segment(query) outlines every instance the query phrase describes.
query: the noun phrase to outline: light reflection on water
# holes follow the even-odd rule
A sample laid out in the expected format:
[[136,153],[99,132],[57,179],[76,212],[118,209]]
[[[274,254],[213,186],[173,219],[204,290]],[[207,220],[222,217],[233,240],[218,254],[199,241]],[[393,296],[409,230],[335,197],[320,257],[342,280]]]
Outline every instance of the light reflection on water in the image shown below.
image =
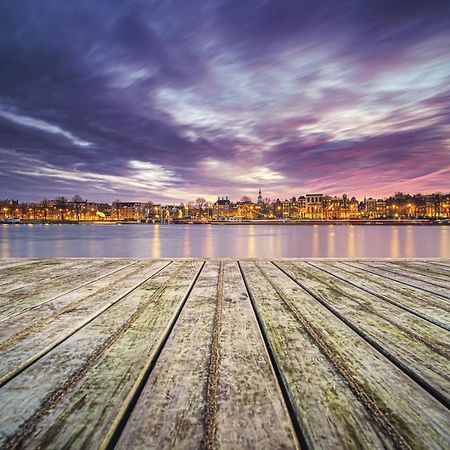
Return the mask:
[[308,225],[302,226],[280,225],[92,225],[0,225],[0,256],[5,257],[207,257],[265,257],[269,258],[292,257],[439,257],[450,258],[450,240],[448,226],[384,226]]
[[[354,226],[350,224],[348,232],[348,257],[356,257],[357,255],[356,238],[356,231]],[[364,254],[364,240],[361,240],[360,245],[360,249],[361,254]]]
[[449,256],[449,247],[450,249],[449,234],[448,227],[446,227],[441,230],[440,236],[441,240],[440,247],[441,251],[440,256],[444,258]]
[[394,258],[398,258],[400,255],[399,234],[399,232],[398,227],[393,226],[392,228],[391,226],[390,248],[391,252],[390,256]]
[[335,238],[334,225],[331,225],[328,234],[328,241],[327,252],[328,256],[333,257],[335,256]]
[[152,254],[151,256],[155,258],[160,258],[161,256],[161,249],[160,226],[161,225],[157,224],[153,226],[154,230],[153,229],[152,246]]
[[313,225],[313,230],[312,245],[312,249],[311,256],[320,254],[319,235],[319,226],[317,225]]

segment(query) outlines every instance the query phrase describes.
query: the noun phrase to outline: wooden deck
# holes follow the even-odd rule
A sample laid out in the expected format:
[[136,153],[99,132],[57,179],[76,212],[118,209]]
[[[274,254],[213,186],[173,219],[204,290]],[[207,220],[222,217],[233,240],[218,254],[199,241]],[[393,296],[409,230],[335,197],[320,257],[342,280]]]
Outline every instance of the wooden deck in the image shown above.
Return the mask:
[[450,449],[450,260],[431,260],[209,260],[49,259],[36,260],[0,259],[0,449],[30,448],[207,449],[382,449]]

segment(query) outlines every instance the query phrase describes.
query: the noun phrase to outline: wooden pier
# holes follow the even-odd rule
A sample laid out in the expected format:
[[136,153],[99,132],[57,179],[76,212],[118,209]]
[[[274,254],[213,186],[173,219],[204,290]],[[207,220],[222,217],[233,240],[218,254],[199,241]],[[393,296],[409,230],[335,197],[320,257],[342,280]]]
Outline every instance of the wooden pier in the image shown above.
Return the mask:
[[18,259],[2,259],[0,263],[0,449],[88,449],[380,449],[450,449],[450,260],[332,260],[328,259],[242,260]]

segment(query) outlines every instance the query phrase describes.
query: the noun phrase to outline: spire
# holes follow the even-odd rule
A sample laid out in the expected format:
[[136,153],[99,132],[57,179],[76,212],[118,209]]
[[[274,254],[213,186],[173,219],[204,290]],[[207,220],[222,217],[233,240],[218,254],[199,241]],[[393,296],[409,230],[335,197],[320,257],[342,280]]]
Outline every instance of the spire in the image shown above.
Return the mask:
[[262,198],[261,187],[259,188],[258,203],[261,203],[262,202]]

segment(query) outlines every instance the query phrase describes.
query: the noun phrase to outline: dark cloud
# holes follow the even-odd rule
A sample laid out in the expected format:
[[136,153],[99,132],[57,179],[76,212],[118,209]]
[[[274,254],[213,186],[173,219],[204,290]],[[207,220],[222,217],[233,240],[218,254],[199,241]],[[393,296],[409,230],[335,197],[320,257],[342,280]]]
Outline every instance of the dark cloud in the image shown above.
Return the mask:
[[0,4],[0,197],[31,199],[78,193],[94,198],[111,200],[117,197],[186,199],[199,194],[213,196],[220,193],[239,196],[263,184],[268,194],[318,188],[335,192],[348,187],[361,191],[366,180],[375,180],[374,191],[381,194],[391,191],[394,183],[410,179],[413,186],[439,190],[446,186],[442,176],[431,176],[450,165],[445,145],[448,140],[449,97],[447,87],[450,77],[447,59],[450,39],[450,2],[446,1],[256,1],[128,1],[118,0],[63,2],[57,0],[34,2],[22,0]]
[[242,2],[237,0],[223,2],[218,8],[217,21],[218,26],[235,47],[247,56],[252,55],[258,58],[271,57],[271,51],[281,51],[296,46],[300,48],[321,47],[333,51],[338,50],[346,55],[369,60],[374,58],[385,59],[394,55],[399,56],[411,46],[436,37],[447,35],[450,22],[450,3],[445,0],[416,1],[400,0],[361,1],[343,0],[338,2],[331,0],[323,0],[319,2],[314,0],[273,0],[262,2]]

